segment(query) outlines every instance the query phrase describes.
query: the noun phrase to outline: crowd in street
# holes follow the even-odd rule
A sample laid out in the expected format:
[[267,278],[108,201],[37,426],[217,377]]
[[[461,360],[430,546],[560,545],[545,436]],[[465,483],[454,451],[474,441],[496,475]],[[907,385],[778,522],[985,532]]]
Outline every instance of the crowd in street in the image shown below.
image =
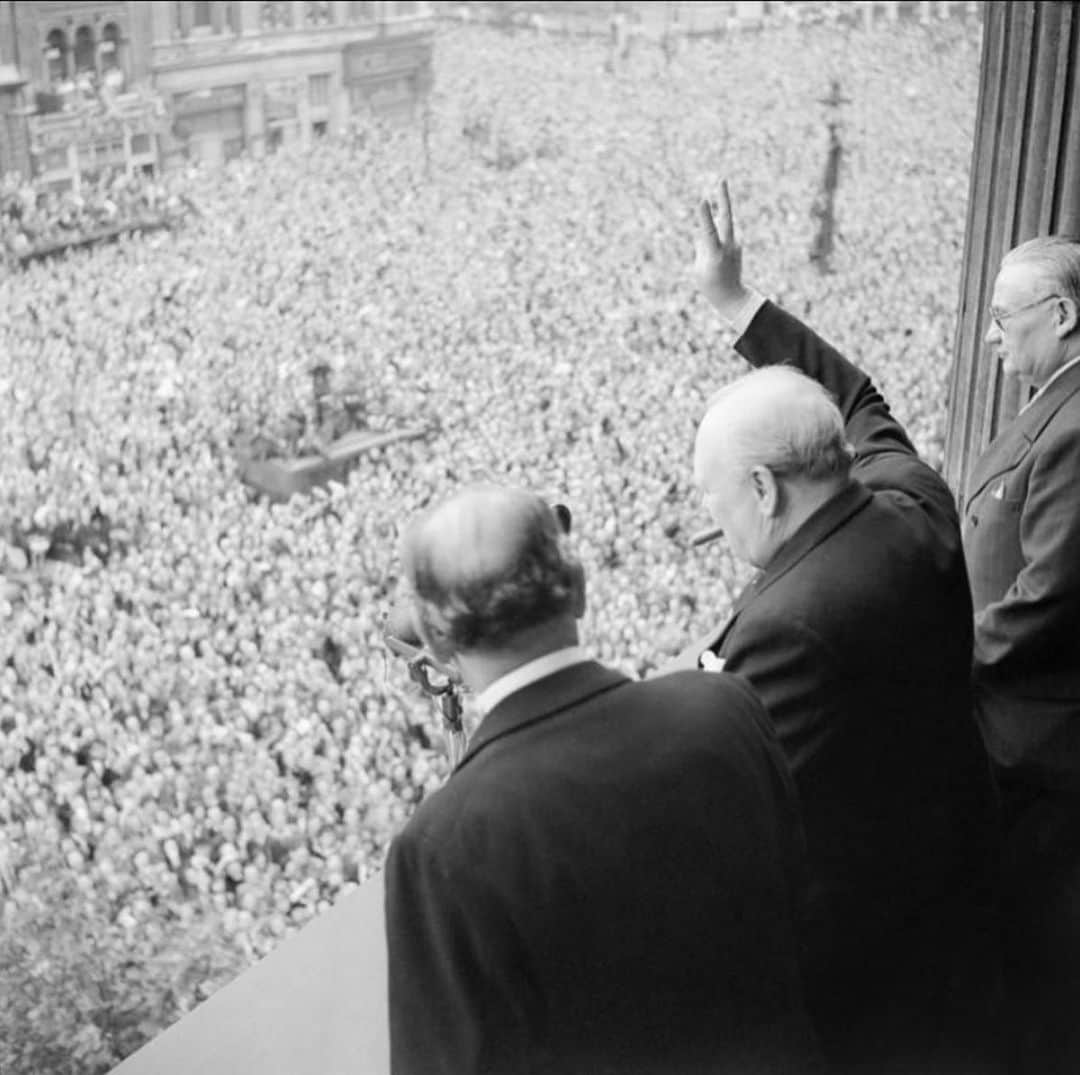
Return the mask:
[[[410,127],[364,128],[313,147],[168,176],[129,195],[161,206],[182,196],[197,208],[179,226],[12,269],[0,277],[0,574],[0,887],[18,901],[22,865],[49,847],[87,884],[108,891],[118,919],[136,930],[170,901],[191,902],[261,952],[379,867],[390,836],[448,769],[437,716],[381,645],[380,623],[397,586],[397,530],[414,511],[467,481],[489,478],[530,486],[568,504],[590,584],[583,640],[598,657],[639,676],[650,673],[723,614],[744,579],[720,544],[694,551],[688,537],[709,522],[691,484],[692,436],[707,397],[743,366],[688,278],[696,200],[729,180],[755,284],[810,323],[871,373],[927,459],[941,463],[977,84],[978,28],[968,22],[838,29],[782,26],[668,52],[643,42],[613,65],[604,40],[567,41],[463,26],[440,34],[433,97]],[[382,428],[425,426],[428,436],[366,455],[344,483],[278,505],[256,499],[237,477],[241,445],[260,435],[281,443],[311,406],[311,370],[326,365],[332,384],[361,384]],[[71,211],[12,184],[0,189],[0,242],[15,251],[124,208],[103,193]],[[810,262],[831,122],[843,146],[831,263]],[[843,100],[825,104],[835,79]]]
[[160,226],[177,221],[189,208],[176,191],[170,192],[163,183],[141,174],[128,175],[110,170],[96,178],[82,183],[79,190],[50,190],[14,174],[0,177],[0,267],[6,262],[14,268],[19,262],[66,244],[103,237],[117,229]]

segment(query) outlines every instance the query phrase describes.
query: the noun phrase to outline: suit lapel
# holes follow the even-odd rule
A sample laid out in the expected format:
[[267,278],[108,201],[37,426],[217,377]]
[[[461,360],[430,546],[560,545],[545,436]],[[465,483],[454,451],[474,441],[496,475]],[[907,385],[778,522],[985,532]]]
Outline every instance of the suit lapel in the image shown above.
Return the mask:
[[580,703],[594,696],[631,681],[626,675],[594,661],[587,661],[562,670],[528,685],[510,695],[493,708],[482,720],[457,768],[462,768],[489,745],[501,738]]
[[973,469],[965,502],[970,503],[995,477],[1016,467],[1045,427],[1066,402],[1080,390],[1080,364],[1069,370],[1051,384],[1044,394],[1033,401],[993,440],[978,459]]
[[970,504],[994,478],[1015,468],[1030,449],[1033,440],[1023,429],[1019,417],[994,440],[977,460],[972,472],[964,504]]
[[786,574],[827,538],[867,505],[872,499],[871,491],[853,479],[845,488],[810,516],[788,540],[760,576],[743,591],[733,609],[733,619],[742,609]]
[[[831,534],[870,502],[873,493],[853,479],[845,489],[815,512],[792,536],[765,570],[743,589],[733,605],[727,621],[719,628],[715,628],[697,640],[680,654],[676,667],[697,667],[697,657],[707,649],[720,654],[724,642],[743,610],[764,591],[794,567]],[[688,663],[693,652],[693,663]]]

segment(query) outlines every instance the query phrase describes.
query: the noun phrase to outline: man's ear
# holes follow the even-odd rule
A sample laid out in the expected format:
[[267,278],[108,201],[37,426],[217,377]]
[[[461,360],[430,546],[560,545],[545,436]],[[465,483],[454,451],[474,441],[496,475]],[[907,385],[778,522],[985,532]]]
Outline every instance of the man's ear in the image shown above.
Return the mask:
[[782,490],[775,474],[765,465],[755,465],[750,472],[750,481],[759,512],[764,518],[773,519],[779,514],[782,502]]
[[1067,297],[1060,297],[1055,308],[1056,316],[1055,332],[1059,339],[1063,339],[1074,333],[1080,325],[1080,307],[1074,299]]

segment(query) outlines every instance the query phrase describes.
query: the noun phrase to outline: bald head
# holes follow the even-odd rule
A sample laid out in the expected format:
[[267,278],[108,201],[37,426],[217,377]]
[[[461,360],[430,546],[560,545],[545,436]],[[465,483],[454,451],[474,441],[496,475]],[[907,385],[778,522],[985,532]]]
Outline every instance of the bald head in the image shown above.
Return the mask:
[[702,488],[710,485],[710,478],[720,466],[746,472],[759,464],[769,468],[777,476],[834,482],[847,477],[853,453],[845,441],[844,420],[834,401],[820,384],[791,367],[775,366],[756,370],[722,388],[711,399],[696,436],[694,465],[695,479]]
[[845,441],[843,417],[823,386],[789,367],[769,367],[751,373],[730,384],[714,395],[697,432],[693,476],[716,526],[713,533],[725,535],[734,556],[764,569],[801,524],[848,483],[853,453]]
[[414,520],[405,533],[402,552],[405,575],[415,596],[420,633],[440,648],[457,652],[508,646],[516,637],[554,621],[575,621],[584,599],[581,567],[570,553],[559,515],[541,498],[520,488],[477,486],[466,489]]

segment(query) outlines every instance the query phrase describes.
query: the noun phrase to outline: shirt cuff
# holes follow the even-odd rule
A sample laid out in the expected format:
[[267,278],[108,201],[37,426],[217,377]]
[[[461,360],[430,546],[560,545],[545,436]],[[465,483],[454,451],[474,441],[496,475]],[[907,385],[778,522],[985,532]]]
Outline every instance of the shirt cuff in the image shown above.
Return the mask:
[[747,296],[739,308],[729,317],[725,319],[732,330],[740,337],[745,334],[757,313],[767,300],[765,296],[753,288],[749,288]]

